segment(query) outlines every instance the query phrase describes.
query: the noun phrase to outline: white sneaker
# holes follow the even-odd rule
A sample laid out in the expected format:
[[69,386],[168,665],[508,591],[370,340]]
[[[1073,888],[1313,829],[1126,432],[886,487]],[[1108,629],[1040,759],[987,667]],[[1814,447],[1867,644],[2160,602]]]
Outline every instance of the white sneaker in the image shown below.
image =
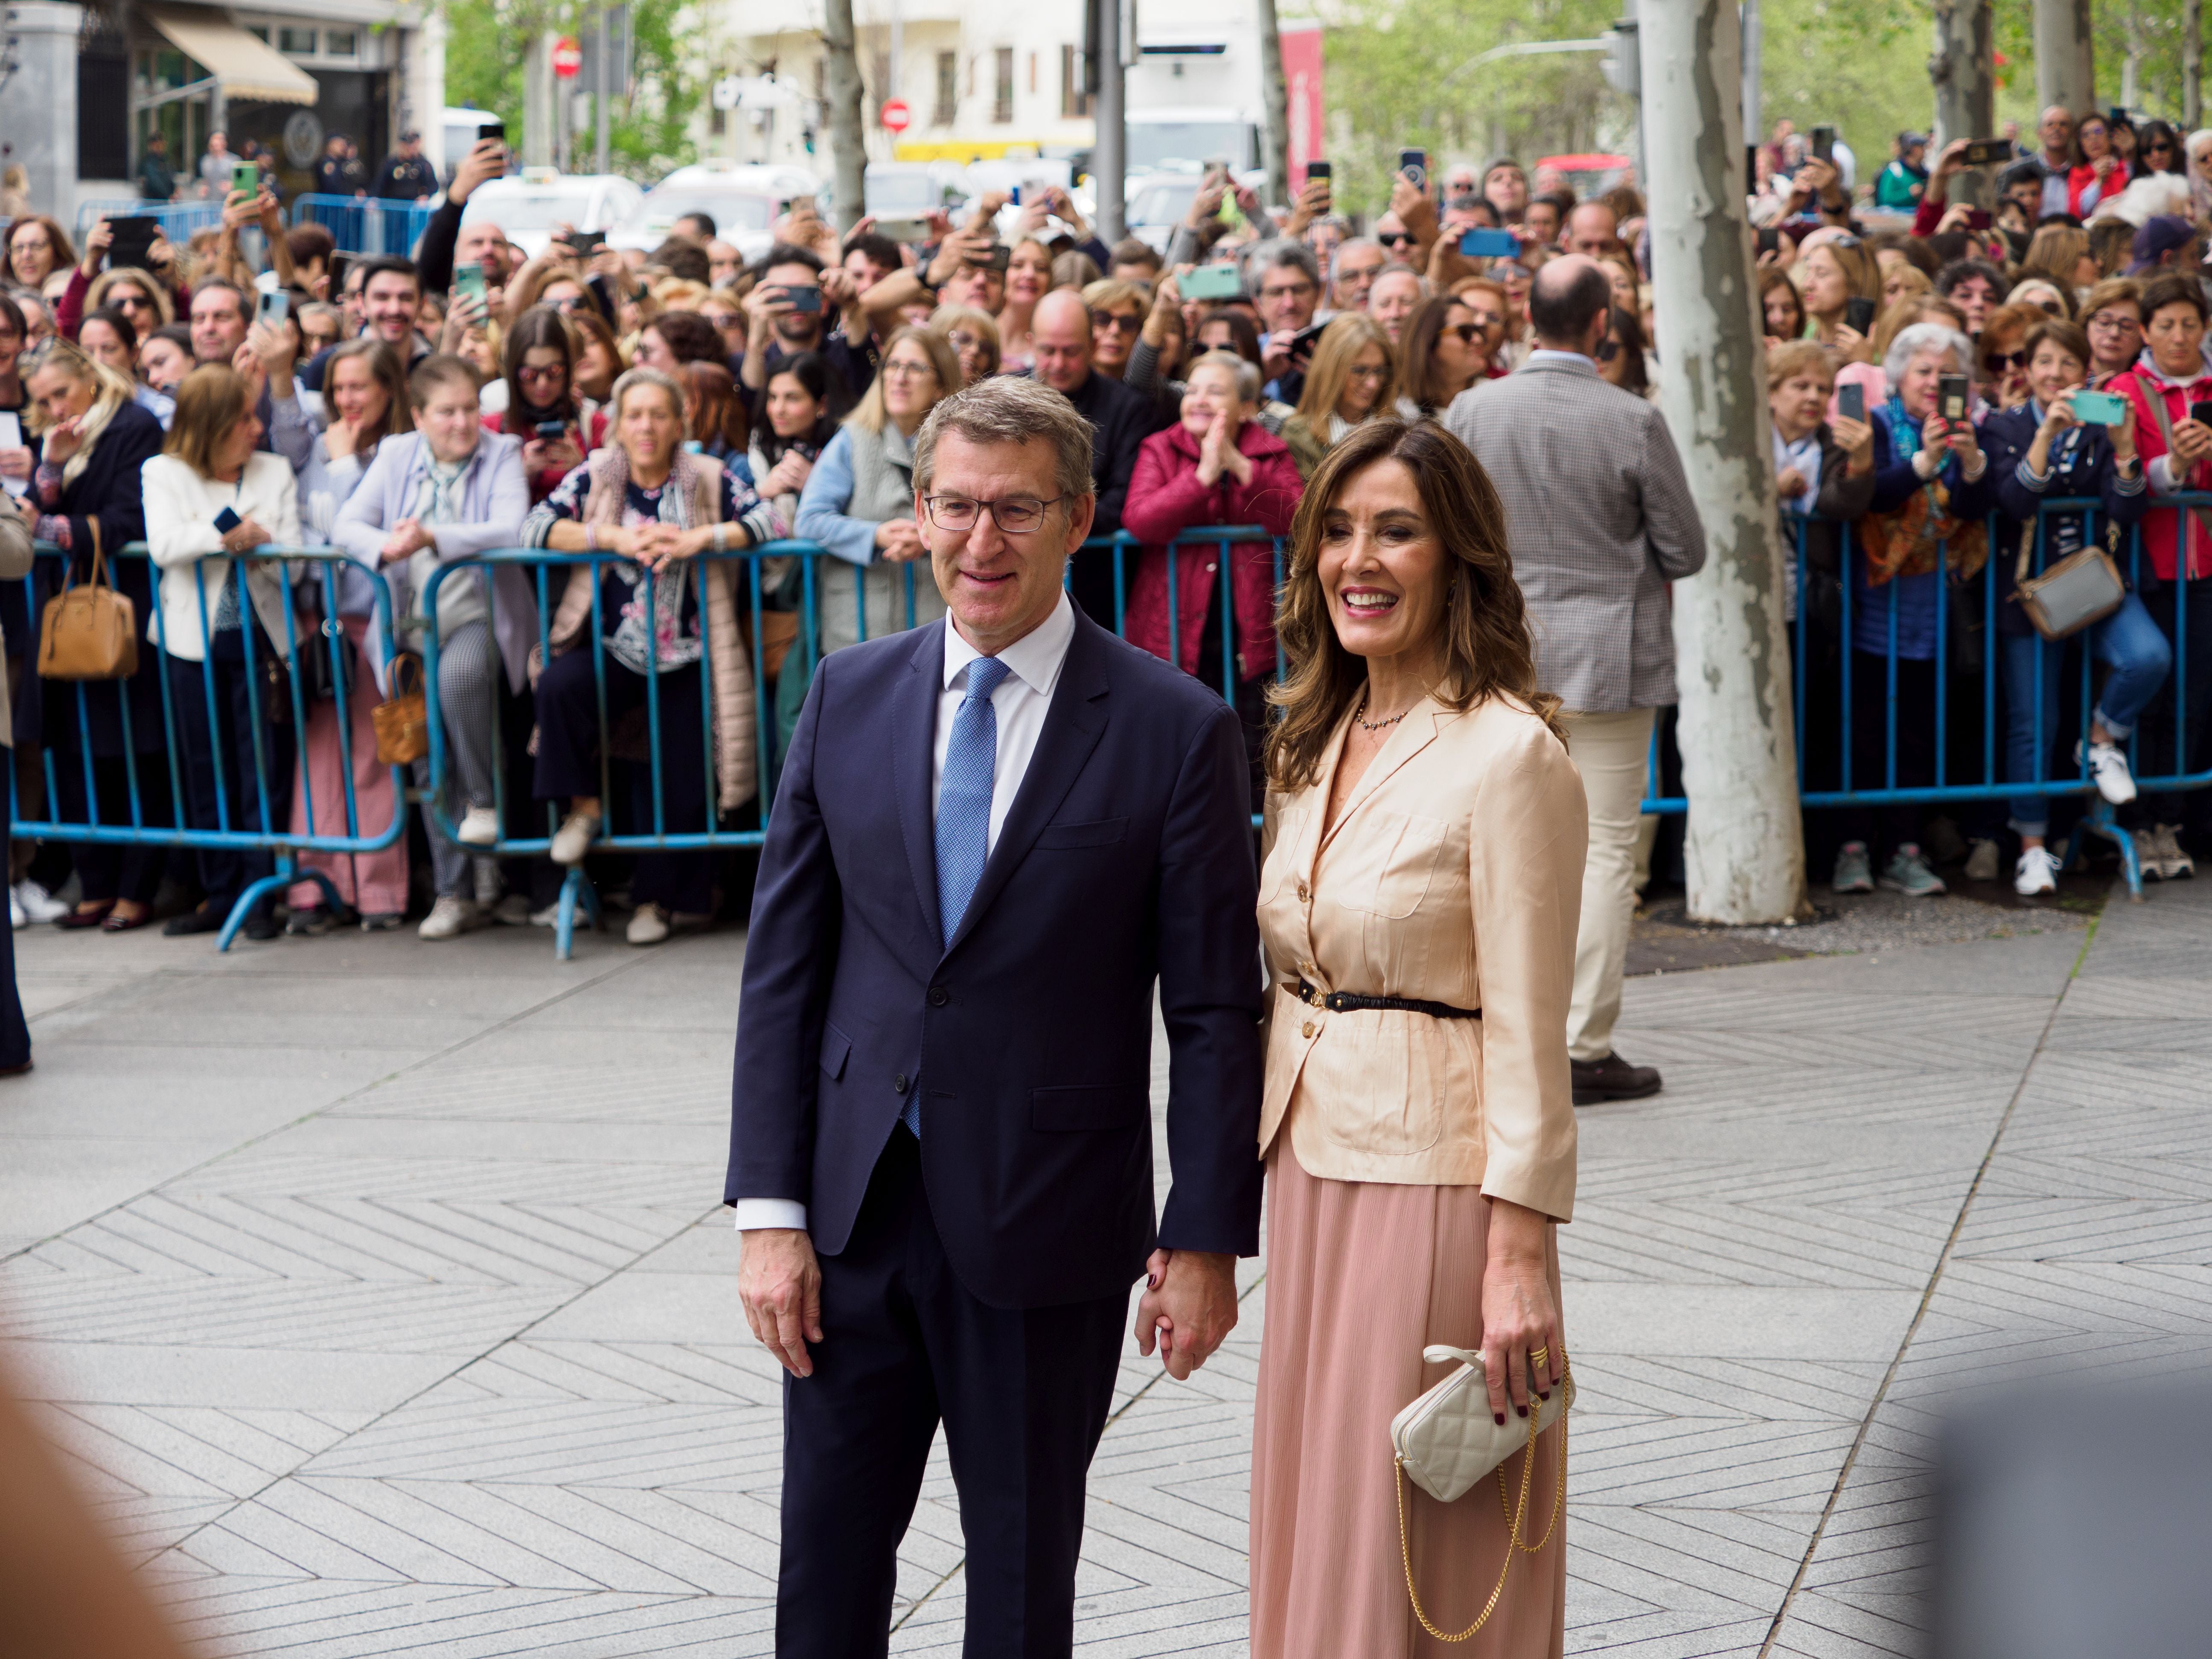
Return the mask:
[[15,902],[11,907],[11,920],[17,911],[31,924],[43,924],[53,922],[69,913],[70,907],[57,900],[36,880],[27,878],[15,885],[13,894]]
[[634,913],[627,927],[626,938],[630,945],[637,946],[654,945],[665,941],[671,935],[669,913],[657,903],[649,902],[638,908]]
[[1963,873],[1966,878],[1973,881],[1991,881],[1997,878],[2001,868],[1999,848],[1993,839],[1977,837],[1971,841],[1972,850],[1965,864]]
[[572,812],[563,821],[550,843],[550,858],[557,865],[573,866],[582,862],[591,844],[599,834],[601,820],[598,816]]
[[465,846],[489,848],[495,846],[500,838],[500,821],[495,807],[472,805],[466,811],[457,829],[457,839]]
[[[529,913],[527,919],[529,925],[538,927],[552,928],[557,926],[559,902],[557,899],[538,909]],[[585,921],[586,916],[582,905],[576,906],[576,919],[580,924]]]
[[2014,886],[2017,895],[2028,896],[2056,891],[2056,876],[2062,867],[2058,860],[2045,847],[2025,848],[2017,863]]
[[[2136,799],[2137,791],[2125,757],[2118,744],[2092,741],[2087,749],[2089,773],[2103,799],[2112,805],[2124,805]],[[2077,766],[2082,763],[2082,746],[2077,742],[2074,756]]]
[[431,912],[418,927],[419,937],[428,941],[452,939],[473,929],[480,923],[481,916],[475,901],[450,895],[437,896]]
[[2165,877],[2156,836],[2152,830],[2138,829],[2133,834],[2139,876],[2143,881],[2163,880]]

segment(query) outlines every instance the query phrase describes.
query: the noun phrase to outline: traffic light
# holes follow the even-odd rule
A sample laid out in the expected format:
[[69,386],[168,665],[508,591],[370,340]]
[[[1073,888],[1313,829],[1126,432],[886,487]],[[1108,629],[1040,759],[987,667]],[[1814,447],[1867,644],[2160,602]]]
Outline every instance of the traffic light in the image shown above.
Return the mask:
[[1629,96],[1640,98],[1641,82],[1638,23],[1632,17],[1620,20],[1601,37],[1607,43],[1601,67],[1607,83],[1618,92]]

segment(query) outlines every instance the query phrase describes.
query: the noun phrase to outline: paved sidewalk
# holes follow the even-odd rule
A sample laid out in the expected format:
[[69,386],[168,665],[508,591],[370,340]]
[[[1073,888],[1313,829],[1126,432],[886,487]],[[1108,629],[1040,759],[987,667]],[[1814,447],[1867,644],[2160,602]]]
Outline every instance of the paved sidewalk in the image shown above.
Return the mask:
[[[19,933],[40,1070],[0,1089],[0,1310],[13,1370],[191,1629],[217,1651],[293,1656],[769,1653],[780,1432],[775,1375],[744,1331],[720,1186],[739,938],[720,934],[643,953],[592,940],[564,967],[536,929],[424,946],[408,935],[278,943],[215,957],[204,942]],[[2212,880],[2112,905],[2099,927],[1632,981],[1622,1049],[1668,1068],[1662,1098],[1583,1114],[1583,1197],[1565,1245],[1569,1329],[1583,1394],[1573,1445],[1570,1651],[1658,1655],[1913,1651],[1924,1540],[1918,1486],[1931,1412],[1959,1376],[2039,1344],[2206,1346],[2212,1228],[2203,986],[2212,956]],[[1187,1386],[1131,1358],[1094,1477],[1080,1636],[1097,1654],[1242,1653],[1249,1410],[1265,1288],[1248,1263],[1247,1320],[1219,1358]],[[959,1528],[940,1455],[903,1553],[897,1653],[957,1650],[962,1609]]]

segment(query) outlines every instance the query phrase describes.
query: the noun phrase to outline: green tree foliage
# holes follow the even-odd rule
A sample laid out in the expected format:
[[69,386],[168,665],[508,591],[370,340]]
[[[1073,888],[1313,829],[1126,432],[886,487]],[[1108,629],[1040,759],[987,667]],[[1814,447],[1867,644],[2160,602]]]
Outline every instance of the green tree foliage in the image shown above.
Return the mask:
[[[686,131],[708,90],[696,56],[684,50],[684,33],[696,31],[696,20],[682,0],[631,0],[633,81],[617,98],[611,130],[611,166],[619,172],[648,181],[697,158]],[[511,137],[522,133],[524,42],[540,28],[581,36],[596,15],[570,0],[496,0],[496,3],[449,6],[446,86],[449,100],[495,112],[507,122]]]
[[1529,165],[1540,155],[1594,150],[1601,135],[1632,131],[1633,105],[1607,88],[1595,53],[1504,58],[1474,69],[1462,67],[1488,47],[1507,42],[1593,38],[1620,13],[1618,0],[1346,0],[1324,33],[1325,82],[1331,121],[1329,148],[1343,206],[1372,214],[1381,210],[1401,148],[1426,148],[1437,165],[1509,152]]

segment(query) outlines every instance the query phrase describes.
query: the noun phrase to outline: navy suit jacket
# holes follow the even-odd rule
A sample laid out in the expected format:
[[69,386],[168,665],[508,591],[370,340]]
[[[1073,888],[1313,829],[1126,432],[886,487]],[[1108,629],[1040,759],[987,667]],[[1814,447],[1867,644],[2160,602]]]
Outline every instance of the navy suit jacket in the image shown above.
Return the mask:
[[[912,1088],[921,1090],[921,1174],[947,1255],[968,1290],[989,1305],[1024,1309],[1125,1294],[1153,1247],[1255,1255],[1262,1184],[1255,1144],[1261,1088],[1261,985],[1247,764],[1237,714],[1196,681],[1097,627],[1080,613],[1035,752],[956,937],[941,942],[931,798],[933,743],[943,671],[943,624],[867,641],[824,659],[807,696],[775,798],[757,884],[742,980],[726,1201],[760,1196],[806,1202],[814,1248],[833,1256],[846,1248],[875,1166]],[[1156,1228],[1149,1093],[1155,982],[1170,1048],[1168,1135],[1175,1184]]]

